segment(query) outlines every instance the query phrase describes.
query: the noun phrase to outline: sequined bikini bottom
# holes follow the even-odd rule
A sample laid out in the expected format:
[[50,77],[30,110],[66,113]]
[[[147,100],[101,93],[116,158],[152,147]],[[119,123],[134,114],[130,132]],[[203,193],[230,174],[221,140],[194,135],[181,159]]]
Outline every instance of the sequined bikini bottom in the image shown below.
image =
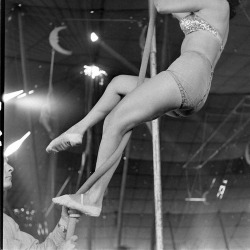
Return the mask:
[[200,110],[204,105],[210,90],[212,77],[213,77],[213,68],[208,58],[203,54],[199,52],[195,51],[187,51],[182,53],[180,57],[175,60],[166,71],[166,73],[171,75],[174,79],[179,88],[181,94],[182,100],[181,106],[178,109],[168,112],[167,115],[174,116],[179,116],[183,117],[188,116]]

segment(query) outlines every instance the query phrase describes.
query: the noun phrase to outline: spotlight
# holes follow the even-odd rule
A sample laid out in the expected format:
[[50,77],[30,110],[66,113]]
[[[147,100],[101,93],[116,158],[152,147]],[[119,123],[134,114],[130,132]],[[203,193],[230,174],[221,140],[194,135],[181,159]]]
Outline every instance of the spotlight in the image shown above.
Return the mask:
[[20,139],[14,142],[10,145],[7,148],[4,153],[4,157],[5,156],[7,157],[12,154],[18,150],[22,144],[31,133],[30,131],[28,132]]
[[107,76],[107,73],[103,70],[102,70],[98,67],[94,65],[90,66],[84,65],[84,70],[80,72],[80,74],[84,74],[83,73],[88,76],[89,76],[93,79],[97,78],[98,77],[102,77],[103,75]]
[[17,97],[19,99],[24,97],[28,94],[24,93],[20,95]]
[[18,96],[23,93],[23,90],[19,90],[19,91],[12,92],[7,94],[3,94],[3,100],[5,103],[14,98]]
[[92,42],[96,42],[99,38],[96,34],[95,32],[92,32],[90,36]]

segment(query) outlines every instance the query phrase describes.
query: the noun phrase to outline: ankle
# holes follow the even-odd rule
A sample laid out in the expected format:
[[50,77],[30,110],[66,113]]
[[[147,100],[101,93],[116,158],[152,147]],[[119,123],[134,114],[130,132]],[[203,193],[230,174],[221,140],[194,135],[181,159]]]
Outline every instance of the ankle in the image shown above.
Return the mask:
[[92,192],[94,191],[90,192],[89,192],[85,194],[87,199],[93,206],[100,207],[102,206],[103,196],[101,192],[99,191]]
[[65,133],[72,134],[78,134],[83,136],[86,130],[85,130],[84,126],[81,126],[83,125],[77,123],[77,124],[74,125],[68,129]]

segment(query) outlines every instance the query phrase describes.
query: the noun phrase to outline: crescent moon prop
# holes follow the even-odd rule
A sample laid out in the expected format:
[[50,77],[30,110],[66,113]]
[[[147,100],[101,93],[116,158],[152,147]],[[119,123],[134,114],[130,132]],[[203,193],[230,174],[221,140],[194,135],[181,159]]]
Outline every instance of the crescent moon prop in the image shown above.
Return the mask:
[[65,26],[59,26],[61,27],[57,27],[52,30],[49,36],[49,41],[53,49],[62,54],[67,55],[71,55],[72,53],[72,51],[66,50],[60,46],[58,42],[59,42],[59,40],[58,33],[62,30],[68,28]]
[[249,144],[247,144],[245,151],[245,157],[246,161],[248,164],[249,166],[250,164],[250,153]]

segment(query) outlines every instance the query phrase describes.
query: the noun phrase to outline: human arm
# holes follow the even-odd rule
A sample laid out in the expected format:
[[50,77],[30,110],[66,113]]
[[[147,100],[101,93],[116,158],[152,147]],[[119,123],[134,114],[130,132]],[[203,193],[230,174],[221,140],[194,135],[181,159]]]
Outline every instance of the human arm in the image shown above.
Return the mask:
[[[10,217],[3,213],[3,249],[7,250],[11,250],[15,249],[24,250],[28,249],[37,250],[43,250],[48,249],[52,250],[56,249],[65,250],[73,250],[72,244],[76,241],[75,237],[71,240],[67,241],[65,240],[68,221],[68,213],[66,208],[62,207],[61,217],[57,225],[53,231],[49,235],[43,243],[41,243],[31,235],[25,232],[21,231],[17,223]],[[59,248],[62,246],[63,248]]]
[[53,240],[54,244],[58,247],[60,245],[65,241],[66,237],[68,222],[69,221],[68,210],[66,207],[62,206],[61,216],[59,221],[53,231],[49,234],[48,238],[52,240]]
[[204,0],[154,0],[154,4],[158,12],[161,14],[177,13],[194,12],[199,11],[205,8],[208,8],[215,5],[220,1],[216,0],[208,0],[210,1]]
[[75,250],[76,248],[76,246],[75,245],[78,238],[76,235],[73,235],[70,239],[66,240],[66,236],[69,219],[69,209],[64,206],[62,206],[61,218],[60,219],[57,225],[53,231],[53,232],[47,237],[53,241],[58,250]]
[[57,249],[58,250],[74,250],[78,249],[76,247],[76,242],[78,238],[76,235],[74,235],[68,240],[63,242]]
[[30,235],[26,233],[21,231],[18,225],[12,218],[5,214],[3,214],[3,249],[9,250],[14,249],[27,249],[31,246],[35,245],[39,243],[35,238]]

